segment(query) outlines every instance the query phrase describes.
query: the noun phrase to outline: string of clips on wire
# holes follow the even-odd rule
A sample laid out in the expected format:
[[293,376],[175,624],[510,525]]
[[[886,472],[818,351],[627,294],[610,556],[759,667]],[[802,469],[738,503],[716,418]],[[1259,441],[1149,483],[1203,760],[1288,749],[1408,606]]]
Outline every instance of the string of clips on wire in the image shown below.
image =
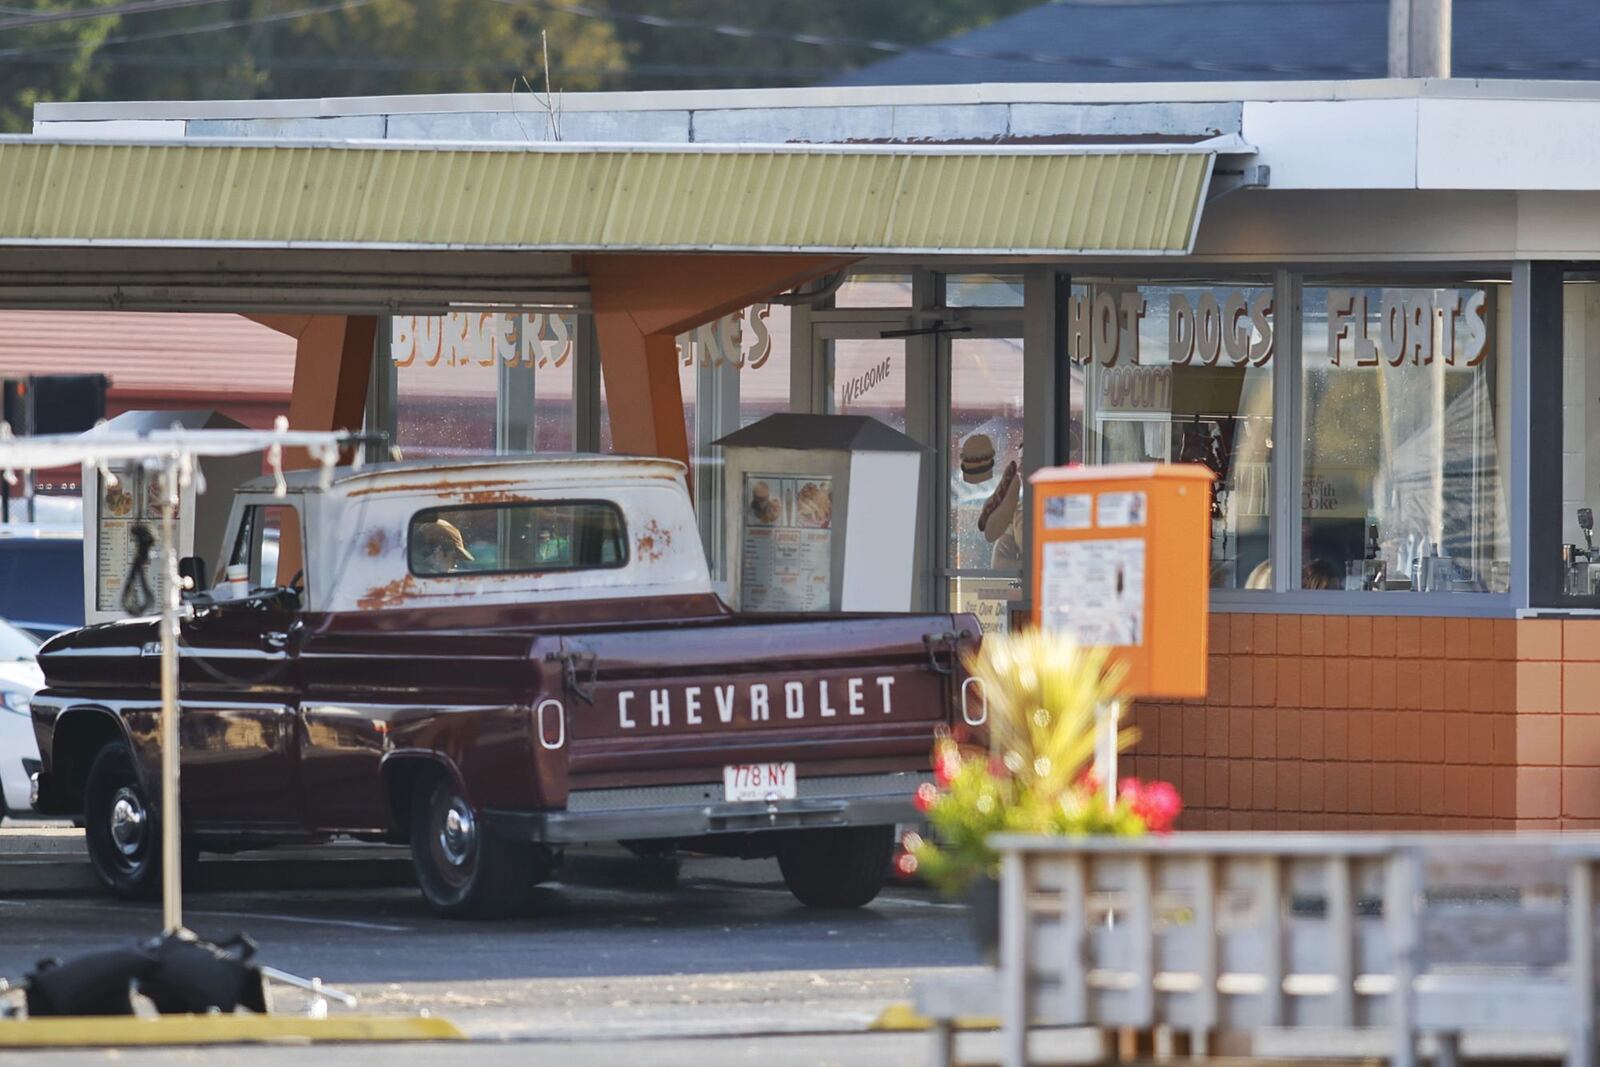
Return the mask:
[[[161,500],[172,501],[180,490],[192,485],[198,494],[206,491],[203,475],[193,461],[196,456],[264,452],[265,464],[275,480],[275,495],[281,498],[288,492],[283,470],[283,448],[304,448],[321,468],[324,488],[330,483],[342,453],[352,453],[351,470],[361,469],[366,445],[384,449],[392,459],[400,459],[399,449],[389,448],[387,434],[379,432],[345,433],[291,431],[280,415],[272,431],[238,430],[165,431],[143,434],[118,434],[94,430],[78,435],[18,437],[0,420],[0,475],[8,487],[17,484],[17,471],[91,462],[108,488],[117,486],[120,479],[110,465],[127,461],[141,466],[146,476],[165,480],[171,472],[177,475],[177,486],[161,485]],[[149,578],[158,542],[148,523],[139,522],[130,529],[132,549],[122,585],[119,605],[129,616],[140,617],[156,613],[161,601]],[[185,606],[190,612],[214,607],[211,595],[196,588],[193,575],[180,578]],[[218,682],[247,682],[216,669],[184,641],[180,627],[178,644],[192,654],[189,660]],[[295,577],[288,587],[253,591],[252,599],[297,595]],[[282,669],[282,664],[274,664],[270,674]]]

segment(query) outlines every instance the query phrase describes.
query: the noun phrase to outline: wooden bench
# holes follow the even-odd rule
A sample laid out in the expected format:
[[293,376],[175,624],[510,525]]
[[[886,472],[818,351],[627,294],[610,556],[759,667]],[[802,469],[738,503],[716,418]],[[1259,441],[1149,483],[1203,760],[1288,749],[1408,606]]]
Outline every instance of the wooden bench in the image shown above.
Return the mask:
[[917,1010],[935,1021],[934,1063],[951,1062],[954,1015],[998,1014],[1007,1067],[1026,1064],[1029,1027],[1095,1027],[1107,1033],[1130,1031],[1180,1037],[1191,1053],[1327,1059],[1384,1057],[1408,1067],[1422,1054],[1448,1066],[1458,1057],[1563,1058],[1574,1067],[1595,1067],[1594,868],[1600,860],[1600,837],[1589,835],[1436,834],[1394,835],[1217,833],[1137,839],[994,838],[1002,854],[1000,965],[989,982],[923,983],[917,991]]

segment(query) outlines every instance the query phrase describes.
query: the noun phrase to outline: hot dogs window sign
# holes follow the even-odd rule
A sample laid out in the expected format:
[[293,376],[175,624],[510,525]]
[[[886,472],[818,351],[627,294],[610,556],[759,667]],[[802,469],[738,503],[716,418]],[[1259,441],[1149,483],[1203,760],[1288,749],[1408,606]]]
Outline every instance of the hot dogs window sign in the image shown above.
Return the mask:
[[[1269,287],[1175,288],[1100,283],[1075,287],[1067,307],[1069,356],[1074,364],[1103,367],[1097,400],[1103,413],[1159,412],[1169,408],[1172,384],[1168,366],[1269,366],[1276,352],[1275,292]],[[1320,311],[1326,333],[1326,358],[1332,366],[1367,367],[1413,365],[1478,366],[1486,356],[1492,340],[1487,290],[1462,288],[1306,288],[1308,337],[1318,313],[1316,294],[1325,294],[1325,305]]]
[[831,477],[745,473],[742,491],[742,603],[747,610],[808,612],[831,609],[833,485]]

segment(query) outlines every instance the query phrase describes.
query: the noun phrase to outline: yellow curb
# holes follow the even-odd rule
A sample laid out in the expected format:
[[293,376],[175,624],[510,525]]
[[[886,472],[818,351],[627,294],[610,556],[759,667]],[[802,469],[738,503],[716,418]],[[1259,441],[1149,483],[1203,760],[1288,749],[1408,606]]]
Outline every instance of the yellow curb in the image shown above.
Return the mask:
[[[869,1026],[870,1031],[922,1031],[930,1029],[932,1025],[930,1020],[917,1014],[912,1004],[908,1002],[895,1002],[886,1007],[883,1011]],[[999,1030],[1001,1024],[999,1018],[978,1016],[964,1017],[953,1019],[952,1028],[958,1030],[983,1031]]]
[[0,1022],[0,1049],[15,1048],[208,1045],[247,1043],[391,1042],[408,1041],[459,1041],[467,1038],[453,1023],[441,1017],[366,1015],[341,1015],[320,1019],[289,1015],[219,1014],[211,1015],[170,1015],[150,1019],[118,1016],[56,1017]]

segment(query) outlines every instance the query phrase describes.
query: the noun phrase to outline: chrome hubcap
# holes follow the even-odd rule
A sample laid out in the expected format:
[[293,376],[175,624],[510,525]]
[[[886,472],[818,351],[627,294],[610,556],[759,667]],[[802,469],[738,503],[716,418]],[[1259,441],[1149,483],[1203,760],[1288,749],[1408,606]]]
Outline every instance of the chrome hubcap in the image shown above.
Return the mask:
[[461,798],[454,798],[446,812],[442,830],[439,836],[439,841],[444,857],[454,866],[461,867],[469,861],[475,848],[476,834],[475,818],[471,810]]
[[112,839],[119,851],[126,856],[134,856],[143,846],[148,823],[148,815],[141,797],[132,789],[125,787],[118,790],[113,799],[110,820],[110,830]]

